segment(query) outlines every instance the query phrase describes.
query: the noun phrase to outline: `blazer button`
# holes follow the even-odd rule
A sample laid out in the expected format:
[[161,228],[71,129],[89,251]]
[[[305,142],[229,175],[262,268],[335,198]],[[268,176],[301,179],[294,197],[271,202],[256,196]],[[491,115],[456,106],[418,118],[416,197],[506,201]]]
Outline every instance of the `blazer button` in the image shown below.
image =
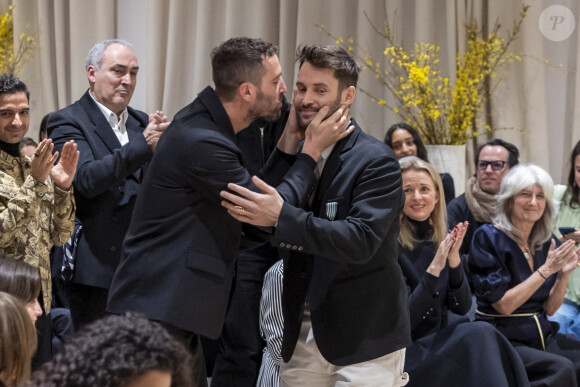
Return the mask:
[[292,247],[293,250],[297,250],[298,246],[294,245]]
[[298,248],[298,251],[302,251],[303,249],[302,245],[301,247],[300,245]]
[[286,244],[286,248],[290,249],[291,247],[291,245],[290,244]]
[[110,249],[110,251],[115,252],[116,251],[116,247],[115,246],[111,246]]
[[280,248],[281,246],[282,248],[286,246],[285,245],[282,241],[280,244]]

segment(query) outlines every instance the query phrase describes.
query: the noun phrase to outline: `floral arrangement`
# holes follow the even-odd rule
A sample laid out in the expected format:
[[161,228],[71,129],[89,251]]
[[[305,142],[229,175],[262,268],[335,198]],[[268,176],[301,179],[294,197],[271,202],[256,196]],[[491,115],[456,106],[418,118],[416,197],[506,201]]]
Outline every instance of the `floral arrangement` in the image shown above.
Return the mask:
[[0,73],[9,73],[18,75],[23,63],[32,57],[33,50],[36,46],[37,40],[33,37],[22,33],[18,39],[16,48],[15,43],[13,25],[13,8],[11,5],[8,10],[4,15],[0,15]]
[[[529,6],[523,5],[519,19],[514,21],[512,29],[505,37],[499,35],[500,26],[497,21],[486,36],[479,30],[477,22],[473,20],[465,24],[467,35],[467,46],[465,52],[456,56],[456,76],[454,80],[442,74],[439,68],[439,46],[416,41],[411,51],[396,41],[386,18],[383,31],[375,27],[365,13],[373,29],[386,41],[387,46],[382,54],[387,57],[384,66],[370,54],[367,49],[361,47],[351,38],[344,40],[331,34],[323,25],[316,26],[336,40],[336,44],[348,50],[365,64],[364,69],[373,72],[394,98],[393,104],[375,96],[363,89],[360,90],[377,103],[390,109],[418,131],[426,143],[431,144],[460,145],[478,134],[478,128],[482,127],[479,117],[490,95],[501,79],[497,74],[498,67],[505,63],[521,60],[521,56],[508,52],[509,45],[517,38]],[[496,82],[490,86],[492,77]],[[482,126],[490,130],[489,124]]]

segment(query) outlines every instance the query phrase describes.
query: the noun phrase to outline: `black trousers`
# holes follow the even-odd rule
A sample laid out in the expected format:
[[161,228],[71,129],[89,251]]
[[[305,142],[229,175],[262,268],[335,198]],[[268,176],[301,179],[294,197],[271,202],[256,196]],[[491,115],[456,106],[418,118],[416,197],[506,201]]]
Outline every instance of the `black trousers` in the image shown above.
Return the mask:
[[259,331],[259,310],[264,276],[268,269],[279,259],[277,249],[267,244],[251,251],[240,252],[237,262],[236,276],[233,285],[223,330],[219,342],[218,352],[212,374],[212,387],[251,387],[255,386],[261,363],[264,344]]
[[160,321],[156,321],[161,325],[177,340],[185,345],[190,350],[192,357],[193,380],[196,387],[208,387],[204,356],[200,338],[200,336],[188,331],[176,327],[167,323]]
[[106,311],[108,293],[108,289],[99,288],[75,283],[69,282],[65,284],[66,292],[66,296],[68,300],[70,308],[70,312],[73,323],[74,331],[78,332],[82,326],[102,318],[108,315]]
[[569,387],[580,386],[580,342],[571,335],[556,334],[546,338],[546,351],[513,343],[515,348],[524,364],[531,386]]
[[43,312],[37,319],[35,324],[37,332],[37,349],[32,359],[32,369],[33,371],[39,368],[42,364],[51,360],[52,358],[52,334],[51,315],[50,313],[46,314],[43,304],[42,291],[39,296],[38,301]]

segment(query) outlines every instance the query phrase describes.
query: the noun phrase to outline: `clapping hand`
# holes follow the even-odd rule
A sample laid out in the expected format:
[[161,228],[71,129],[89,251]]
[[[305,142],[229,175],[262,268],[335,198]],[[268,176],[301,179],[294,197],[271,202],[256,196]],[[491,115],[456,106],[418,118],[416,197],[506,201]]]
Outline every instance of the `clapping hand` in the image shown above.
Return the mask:
[[[77,149],[77,145],[73,139],[64,144],[59,162],[51,168],[50,175],[55,185],[64,190],[69,190],[72,184],[76,170],[77,165],[79,158],[79,152]],[[54,156],[58,157],[58,152],[55,152]]]
[[170,123],[167,118],[162,111],[157,111],[154,113],[149,115],[149,124],[144,131],[143,134],[147,142],[151,147],[153,151],[155,151],[158,141],[161,135],[164,131],[168,127]]
[[53,155],[52,153],[54,146],[51,139],[44,139],[37,147],[31,159],[31,166],[30,175],[36,180],[44,183],[48,177],[58,157],[59,153],[57,152]]

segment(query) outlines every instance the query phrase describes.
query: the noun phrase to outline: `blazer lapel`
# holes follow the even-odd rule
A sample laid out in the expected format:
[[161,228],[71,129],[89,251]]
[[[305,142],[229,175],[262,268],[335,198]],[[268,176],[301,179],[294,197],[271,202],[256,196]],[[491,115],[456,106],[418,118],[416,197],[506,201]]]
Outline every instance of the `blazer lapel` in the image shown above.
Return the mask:
[[95,102],[89,94],[88,90],[81,100],[81,104],[86,112],[90,121],[94,128],[95,133],[109,149],[110,151],[122,147],[117,137],[113,131],[109,123]]
[[324,200],[326,191],[334,179],[334,178],[341,168],[343,161],[342,154],[350,150],[361,132],[361,129],[352,118],[352,123],[355,127],[354,131],[348,136],[337,143],[331,154],[325,164],[317,189],[313,203],[316,203],[315,210],[320,206],[319,200]]

